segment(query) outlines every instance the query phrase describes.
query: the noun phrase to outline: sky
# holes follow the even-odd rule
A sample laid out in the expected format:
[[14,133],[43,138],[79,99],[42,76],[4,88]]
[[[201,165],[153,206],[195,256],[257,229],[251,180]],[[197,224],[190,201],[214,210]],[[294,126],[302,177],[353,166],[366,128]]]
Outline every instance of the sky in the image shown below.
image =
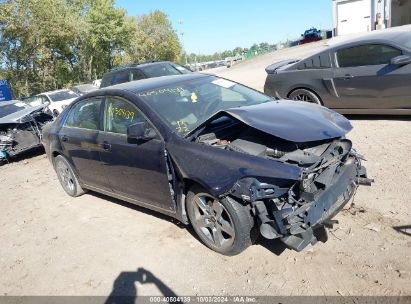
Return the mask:
[[272,44],[289,39],[296,39],[307,29],[313,27],[320,29],[332,29],[332,0],[221,0],[116,0],[116,6],[127,9],[128,15],[136,16],[149,13],[157,9],[167,14],[173,26],[177,31],[184,48],[188,53],[209,54],[226,50],[231,50],[238,46],[248,48],[255,43],[267,42]]

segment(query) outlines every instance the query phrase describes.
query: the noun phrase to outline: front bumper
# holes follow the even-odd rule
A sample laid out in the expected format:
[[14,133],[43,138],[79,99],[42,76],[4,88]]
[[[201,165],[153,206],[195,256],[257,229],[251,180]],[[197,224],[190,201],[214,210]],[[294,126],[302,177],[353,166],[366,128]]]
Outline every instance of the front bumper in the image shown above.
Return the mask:
[[274,208],[266,207],[262,200],[253,202],[256,212],[260,219],[260,231],[263,236],[270,239],[278,238],[290,248],[295,250],[300,251],[310,244],[314,244],[318,241],[326,242],[327,238],[327,233],[325,227],[332,227],[333,221],[331,220],[347,203],[354,194],[359,184],[369,184],[373,181],[367,178],[365,168],[361,166],[358,158],[352,156],[347,159],[343,165],[338,168],[337,172],[330,183],[323,189],[314,193],[301,192],[299,197],[304,197],[304,203],[293,207]]
[[[282,211],[280,214],[274,212],[274,216],[279,227],[284,236],[280,239],[289,247],[297,251],[300,251],[310,244],[315,244],[319,239],[326,240],[326,231],[323,227],[343,208],[353,195],[357,188],[359,178],[365,178],[365,167],[358,167],[353,158],[349,158],[342,168],[338,178],[328,188],[323,191],[311,202],[309,207],[305,210],[300,208],[290,213]],[[303,219],[302,223],[299,219]]]

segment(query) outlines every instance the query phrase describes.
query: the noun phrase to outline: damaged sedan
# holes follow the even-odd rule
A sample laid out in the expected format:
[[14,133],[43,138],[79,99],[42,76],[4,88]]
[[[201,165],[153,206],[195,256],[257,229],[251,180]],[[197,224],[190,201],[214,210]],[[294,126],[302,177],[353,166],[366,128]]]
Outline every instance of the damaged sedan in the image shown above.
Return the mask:
[[49,114],[45,112],[48,104],[40,104],[33,102],[12,101],[0,102],[0,165],[8,161],[9,158],[33,149],[42,147],[41,139],[43,126],[54,118]]
[[235,255],[247,248],[259,233],[267,239],[279,239],[292,249],[300,251],[308,245],[327,240],[326,228],[335,224],[333,218],[350,199],[360,184],[369,185],[372,180],[367,178],[366,170],[361,164],[362,157],[352,148],[352,142],[344,137],[353,128],[348,120],[339,114],[321,106],[299,102],[276,100],[237,83],[211,75],[193,73],[184,75],[161,77],[112,86],[83,96],[70,105],[54,122],[45,128],[43,139],[46,151],[64,190],[71,196],[79,196],[89,189],[169,215],[186,224],[191,224],[201,240],[210,248],[225,255]]

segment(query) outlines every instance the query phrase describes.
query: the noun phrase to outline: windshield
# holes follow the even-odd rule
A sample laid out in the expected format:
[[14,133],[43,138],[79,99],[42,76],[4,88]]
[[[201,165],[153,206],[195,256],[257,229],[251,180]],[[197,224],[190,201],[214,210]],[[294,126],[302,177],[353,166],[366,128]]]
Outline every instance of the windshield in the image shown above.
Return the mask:
[[2,118],[6,116],[22,110],[30,107],[29,105],[21,102],[19,102],[17,103],[0,106],[0,118]]
[[169,125],[174,130],[181,135],[185,135],[196,128],[214,114],[220,110],[264,103],[271,100],[268,96],[236,83],[216,77],[210,76],[174,84],[140,93],[138,95],[154,109]]
[[22,103],[23,102],[33,107],[41,105],[47,103],[47,102],[43,96],[33,96],[29,97],[22,99]]
[[61,91],[53,93],[48,94],[48,95],[53,102],[57,102],[60,101],[75,98],[80,96],[74,92],[70,90],[64,90],[66,91]]

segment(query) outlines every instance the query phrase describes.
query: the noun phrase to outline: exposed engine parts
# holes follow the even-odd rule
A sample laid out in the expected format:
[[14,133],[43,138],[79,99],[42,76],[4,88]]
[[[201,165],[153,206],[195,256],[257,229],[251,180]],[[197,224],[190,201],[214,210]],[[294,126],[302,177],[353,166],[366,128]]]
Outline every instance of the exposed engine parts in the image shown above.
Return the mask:
[[299,181],[270,181],[253,177],[241,179],[236,183],[228,194],[238,198],[251,205],[251,209],[258,221],[261,235],[268,239],[280,238],[287,246],[298,251],[315,242],[328,240],[324,226],[331,227],[335,222],[330,219],[349,201],[359,184],[370,185],[373,180],[367,178],[365,168],[361,166],[361,157],[352,148],[351,141],[343,138],[337,138],[303,143],[287,141],[265,133],[242,124],[235,124],[235,126],[222,128],[201,134],[196,141],[219,148],[260,157],[297,166],[302,169]]

